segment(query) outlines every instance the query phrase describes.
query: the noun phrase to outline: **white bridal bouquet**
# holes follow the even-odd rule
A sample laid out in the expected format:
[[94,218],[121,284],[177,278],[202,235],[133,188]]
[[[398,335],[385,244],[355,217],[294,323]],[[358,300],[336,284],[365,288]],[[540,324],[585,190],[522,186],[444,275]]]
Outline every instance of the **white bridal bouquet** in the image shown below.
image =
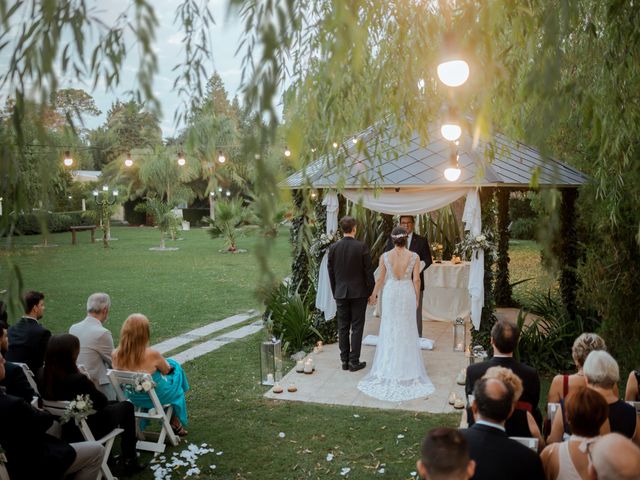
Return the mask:
[[73,419],[76,425],[80,426],[80,422],[96,412],[93,408],[93,403],[88,394],[84,394],[82,395],[77,395],[75,400],[70,401],[65,411],[60,420],[62,424],[66,423]]

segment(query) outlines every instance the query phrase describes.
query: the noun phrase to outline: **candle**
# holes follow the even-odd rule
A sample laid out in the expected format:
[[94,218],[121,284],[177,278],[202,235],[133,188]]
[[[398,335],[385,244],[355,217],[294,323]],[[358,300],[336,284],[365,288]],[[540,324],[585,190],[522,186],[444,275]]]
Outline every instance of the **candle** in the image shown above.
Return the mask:
[[463,351],[464,349],[464,348],[462,343],[458,343],[456,347],[456,350],[459,351]]
[[273,384],[274,382],[274,375],[270,373],[268,373],[267,376],[267,383],[269,384]]
[[317,344],[318,352],[322,352],[323,350],[323,343],[322,341],[318,341]]
[[296,362],[296,369],[295,367],[296,372],[300,373],[304,372],[304,362],[301,360],[300,360]]
[[317,346],[313,348],[313,353],[317,354],[318,352],[319,354],[320,349],[319,351],[319,346],[318,348]]
[[304,367],[304,373],[309,374],[313,372],[313,364],[311,359],[309,359],[305,362]]
[[454,393],[456,392],[451,392],[449,397],[448,399],[448,403],[453,406],[457,398],[457,395]]

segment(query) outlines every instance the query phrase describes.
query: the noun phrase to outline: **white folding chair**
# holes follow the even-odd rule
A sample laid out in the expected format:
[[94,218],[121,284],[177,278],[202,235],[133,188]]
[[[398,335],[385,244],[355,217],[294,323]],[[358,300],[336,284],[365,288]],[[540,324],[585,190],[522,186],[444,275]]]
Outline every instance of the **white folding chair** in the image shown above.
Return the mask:
[[537,438],[527,437],[518,437],[512,436],[514,437],[508,437],[511,439],[518,442],[536,452],[538,451],[538,440]]
[[553,425],[553,421],[557,412],[561,411],[561,407],[560,403],[548,403],[547,406],[547,418],[549,419],[550,425]]
[[[116,428],[101,438],[96,439],[84,418],[80,423],[79,427],[83,437],[87,441],[94,441],[104,445],[104,454],[101,466],[101,474],[97,476],[99,480],[104,476],[107,480],[114,480],[115,478],[112,474],[107,463],[116,436],[125,431],[121,428]],[[64,415],[66,409],[70,402],[68,401],[57,401],[43,400],[43,408],[56,416],[60,416]]]
[[27,380],[34,391],[38,394],[40,394],[38,390],[38,387],[35,380],[35,376],[26,363],[14,362],[15,364],[20,366],[24,372],[27,379]]
[[[139,422],[135,422],[138,433],[142,436],[143,440],[138,440],[136,447],[138,450],[142,450],[154,452],[155,454],[164,452],[166,438],[174,446],[178,445],[180,439],[174,433],[170,423],[173,412],[173,405],[162,405],[154,388],[145,393],[148,395],[153,405],[153,409],[148,411],[136,406],[135,411],[136,420],[141,420],[156,421],[160,422],[161,428],[160,432],[141,431],[139,427]],[[141,376],[153,385],[153,381],[149,373],[114,370],[107,370],[107,375],[116,393],[118,401],[126,401],[127,399],[121,385],[128,385],[135,386],[136,382]],[[148,441],[147,438],[152,438],[155,437],[157,441]]]

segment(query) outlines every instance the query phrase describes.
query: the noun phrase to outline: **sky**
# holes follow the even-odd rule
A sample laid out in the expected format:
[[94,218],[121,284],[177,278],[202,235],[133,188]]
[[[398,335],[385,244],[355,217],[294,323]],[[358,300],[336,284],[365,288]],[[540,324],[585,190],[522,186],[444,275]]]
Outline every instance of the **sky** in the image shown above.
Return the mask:
[[[152,0],[159,23],[153,47],[158,59],[158,72],[155,78],[153,88],[155,96],[160,100],[163,114],[161,125],[165,137],[172,136],[176,131],[174,121],[174,112],[182,100],[172,91],[175,75],[172,69],[183,57],[182,42],[183,35],[173,23],[176,6],[179,0]],[[209,66],[209,72],[218,71],[231,98],[238,92],[241,76],[242,53],[235,56],[236,49],[240,41],[243,28],[238,18],[227,18],[227,0],[209,0],[209,6],[216,23],[210,30],[211,47],[213,54],[213,64]],[[138,62],[137,55],[132,55],[125,63],[120,85],[116,92],[108,92],[99,84],[93,92],[90,85],[84,84],[72,76],[60,75],[60,88],[82,88],[92,95],[102,114],[97,117],[85,117],[85,127],[94,128],[104,123],[108,109],[117,98],[126,99],[125,93],[134,86]],[[110,22],[131,3],[131,0],[110,0],[101,4],[100,18]],[[6,68],[8,55],[0,54],[0,68]],[[9,92],[3,91],[4,97]]]

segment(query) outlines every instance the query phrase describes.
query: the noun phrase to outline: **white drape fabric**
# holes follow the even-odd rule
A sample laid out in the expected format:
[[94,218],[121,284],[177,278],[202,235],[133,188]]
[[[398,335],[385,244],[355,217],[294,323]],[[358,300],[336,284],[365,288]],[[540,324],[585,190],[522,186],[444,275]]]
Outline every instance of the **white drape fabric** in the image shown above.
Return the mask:
[[326,221],[326,233],[336,233],[338,229],[338,215],[339,203],[337,194],[334,192],[328,192],[324,198],[322,203],[326,208],[326,212],[327,216]]
[[[472,256],[469,277],[469,293],[471,300],[471,320],[475,329],[479,329],[482,310],[484,303],[484,250],[480,249],[474,249]],[[466,201],[462,219],[465,226],[465,231],[469,231],[474,236],[480,235],[482,230],[481,213],[481,208],[478,189],[473,189],[467,193]]]
[[[333,319],[336,315],[337,307],[331,288],[328,271],[328,252],[325,252],[320,265],[319,270],[318,284],[315,304],[317,308],[323,312],[326,321]],[[326,208],[326,234],[336,233],[338,228],[338,212],[339,204],[336,192],[328,192],[325,196],[322,203]]]
[[387,190],[376,192],[368,190],[361,191],[355,190],[343,190],[343,195],[354,203],[361,203],[365,208],[386,214],[397,215],[403,214],[410,215],[418,215],[443,208],[469,192],[469,187],[432,190],[423,190],[415,188],[402,188],[398,192]]

